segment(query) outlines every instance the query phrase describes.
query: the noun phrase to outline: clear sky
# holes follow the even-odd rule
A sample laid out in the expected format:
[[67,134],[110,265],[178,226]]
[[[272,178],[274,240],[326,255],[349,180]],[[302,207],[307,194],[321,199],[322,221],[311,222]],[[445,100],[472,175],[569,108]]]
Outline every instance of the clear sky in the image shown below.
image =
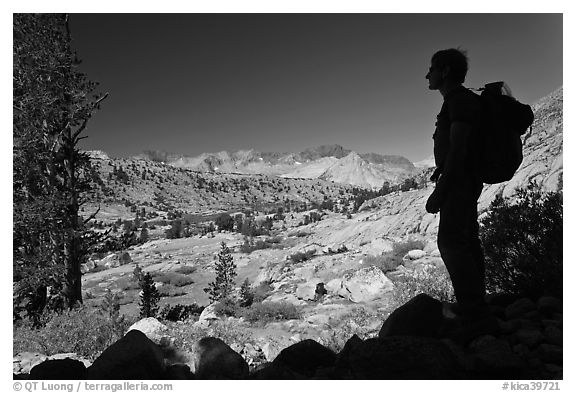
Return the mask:
[[115,157],[129,156],[150,149],[188,155],[225,150],[254,149],[261,151],[295,152],[323,144],[338,144],[361,153],[400,154],[415,162],[432,155],[432,135],[435,118],[443,100],[438,92],[428,90],[425,78],[431,55],[438,49],[461,47],[468,51],[470,67],[465,86],[478,88],[487,82],[505,80],[519,100],[532,103],[563,85],[563,19],[562,14],[360,14],[71,14],[71,29],[74,46],[83,62],[81,68],[93,80],[99,82],[101,91],[110,94],[87,128],[83,148],[103,150]]

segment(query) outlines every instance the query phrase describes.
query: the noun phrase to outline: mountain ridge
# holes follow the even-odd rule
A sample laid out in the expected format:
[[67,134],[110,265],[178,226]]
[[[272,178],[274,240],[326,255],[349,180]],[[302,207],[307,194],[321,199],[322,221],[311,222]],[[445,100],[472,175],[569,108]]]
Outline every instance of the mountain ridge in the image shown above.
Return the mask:
[[[213,153],[202,153],[197,156],[177,155],[159,151],[147,150],[133,158],[140,159],[147,159],[180,168],[203,172],[221,173],[263,174],[291,178],[320,179],[369,188],[380,188],[384,182],[396,183],[414,174],[417,170],[413,163],[403,156],[397,155],[384,155],[376,153],[357,153],[338,144],[332,144],[308,148],[298,153],[272,152],[260,152],[253,149],[232,151],[225,150]],[[345,159],[353,153],[355,159]]]

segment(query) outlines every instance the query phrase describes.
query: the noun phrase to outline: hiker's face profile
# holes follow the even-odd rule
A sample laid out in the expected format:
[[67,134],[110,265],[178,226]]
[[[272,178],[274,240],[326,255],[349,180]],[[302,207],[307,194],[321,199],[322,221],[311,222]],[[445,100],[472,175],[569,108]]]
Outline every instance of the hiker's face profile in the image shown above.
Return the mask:
[[429,84],[429,89],[432,90],[436,90],[440,88],[443,78],[442,68],[432,62],[427,74],[426,75],[426,79],[428,80]]

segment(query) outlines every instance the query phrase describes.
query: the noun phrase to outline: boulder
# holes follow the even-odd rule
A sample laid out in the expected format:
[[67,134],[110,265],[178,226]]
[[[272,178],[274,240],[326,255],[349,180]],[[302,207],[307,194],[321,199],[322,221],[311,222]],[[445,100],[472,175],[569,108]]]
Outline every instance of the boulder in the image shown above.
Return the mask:
[[437,241],[427,241],[423,249],[423,251],[430,255],[431,254],[436,252],[437,251],[438,251]]
[[277,342],[271,341],[267,341],[266,343],[262,345],[261,349],[265,358],[268,362],[272,362],[280,352],[282,348]]
[[303,267],[298,267],[294,269],[293,274],[295,279],[301,279],[307,281],[307,280],[311,280],[316,272],[314,266],[301,266]]
[[370,243],[363,247],[363,252],[369,255],[373,255],[375,256],[380,255],[385,252],[393,251],[393,241],[380,238],[378,238],[371,241]]
[[342,283],[342,279],[338,278],[335,278],[326,283],[325,288],[328,292],[330,294],[344,296],[346,295],[346,291],[343,288]]
[[372,338],[354,344],[347,355],[345,374],[348,378],[359,379],[400,379],[415,380],[432,379],[436,380],[443,379],[461,379],[466,377],[465,371],[446,344],[438,339],[425,337],[393,336],[394,337]]
[[543,333],[538,329],[520,329],[515,332],[515,336],[519,343],[524,344],[529,347],[533,347],[540,343],[543,339]]
[[43,354],[27,352],[22,352],[13,357],[13,374],[29,374],[32,368],[37,365],[48,360],[53,360],[72,359],[81,362],[85,368],[89,367],[92,363],[90,361],[74,353],[63,353],[47,356]]
[[442,311],[442,303],[426,294],[419,294],[400,307],[393,311],[384,323],[379,333],[380,338],[392,336],[408,336],[439,337],[444,321]]
[[372,301],[382,297],[393,290],[393,283],[380,269],[374,266],[370,266],[352,273],[348,273],[343,277],[342,282],[343,289],[347,291],[347,298],[351,301],[355,303]]
[[248,377],[249,373],[249,369],[248,365],[242,356],[233,350],[224,342],[221,339],[213,337],[204,337],[195,344],[193,348],[190,368],[197,379],[244,379]]
[[255,287],[264,282],[270,283],[272,282],[279,281],[283,273],[283,268],[286,266],[282,263],[275,264],[268,264],[265,268],[261,270],[257,277],[254,281],[253,286]]
[[138,330],[131,330],[124,337],[117,341],[105,350],[94,362],[87,370],[87,379],[99,380],[104,379],[115,380],[124,379],[145,380],[164,379],[165,366],[162,352],[160,348],[143,333]]
[[102,259],[100,263],[103,264],[107,268],[113,268],[121,266],[132,262],[131,256],[128,252],[124,251],[109,255]]
[[118,254],[114,253],[103,258],[100,263],[101,264],[106,268],[108,269],[113,268],[120,266],[120,261],[119,263]]
[[13,357],[13,374],[29,374],[31,369],[36,365],[41,363],[48,359],[46,355],[38,353],[28,352],[22,352]]
[[59,359],[47,360],[33,367],[30,371],[30,379],[37,380],[77,380],[86,379],[87,371],[86,366],[81,361],[73,359],[67,358],[65,359]]
[[562,305],[562,301],[557,298],[549,296],[544,296],[539,298],[537,304],[538,310],[544,315],[550,316],[556,313],[561,313],[563,310]]
[[318,278],[313,278],[315,279],[310,279],[306,282],[298,285],[295,294],[298,299],[307,300],[315,300],[316,294],[316,285],[322,282],[322,280]]
[[278,369],[289,370],[289,374],[300,375],[305,378],[311,378],[321,368],[325,368],[333,366],[336,359],[336,355],[333,351],[310,339],[306,339],[290,346],[282,350],[274,360],[273,365]]
[[93,260],[88,260],[86,264],[85,263],[87,270],[88,268],[88,272],[89,271],[93,270],[96,266],[95,261]]
[[188,380],[195,379],[194,374],[190,370],[189,366],[185,364],[174,364],[167,367],[165,374],[165,379],[170,380]]
[[417,260],[422,258],[426,256],[427,255],[425,251],[418,249],[414,249],[416,250],[411,250],[403,257],[406,259],[413,260]]
[[506,319],[510,319],[519,318],[523,316],[527,313],[536,310],[536,304],[531,300],[527,298],[520,298],[505,308],[505,315]]
[[163,324],[156,319],[157,318],[149,317],[140,320],[135,323],[129,327],[128,331],[134,330],[138,330],[145,334],[146,336],[157,344],[161,344],[161,342],[165,341],[166,335],[168,328]]
[[216,313],[215,308],[218,303],[215,302],[205,307],[201,314],[200,314],[199,318],[197,322],[201,324],[203,323],[208,324],[212,321],[215,320],[220,320],[220,318]]
[[305,321],[311,324],[316,325],[322,326],[325,325],[330,325],[330,317],[329,315],[321,314],[314,314],[316,315],[311,315],[305,318]]
[[523,379],[528,377],[527,373],[528,364],[525,359],[514,352],[507,341],[488,335],[476,338],[468,346],[473,352],[473,371],[477,379],[506,379],[510,378]]

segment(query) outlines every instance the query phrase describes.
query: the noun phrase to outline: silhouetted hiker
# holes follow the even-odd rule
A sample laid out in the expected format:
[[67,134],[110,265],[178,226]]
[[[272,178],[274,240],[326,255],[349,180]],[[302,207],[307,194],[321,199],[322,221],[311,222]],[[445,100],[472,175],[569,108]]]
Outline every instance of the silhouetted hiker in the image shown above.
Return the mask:
[[438,90],[443,97],[443,104],[437,118],[434,136],[434,153],[436,168],[431,180],[436,182],[436,187],[426,203],[426,210],[430,213],[441,212],[438,233],[438,247],[451,279],[458,304],[449,310],[461,317],[462,323],[474,329],[474,325],[482,324],[489,315],[485,299],[485,276],[484,257],[479,238],[478,230],[477,203],[483,187],[478,173],[479,151],[478,137],[479,127],[482,117],[482,107],[478,96],[463,86],[468,67],[468,60],[465,53],[457,49],[449,49],[436,52],[431,59],[431,66],[426,76],[430,90]]

